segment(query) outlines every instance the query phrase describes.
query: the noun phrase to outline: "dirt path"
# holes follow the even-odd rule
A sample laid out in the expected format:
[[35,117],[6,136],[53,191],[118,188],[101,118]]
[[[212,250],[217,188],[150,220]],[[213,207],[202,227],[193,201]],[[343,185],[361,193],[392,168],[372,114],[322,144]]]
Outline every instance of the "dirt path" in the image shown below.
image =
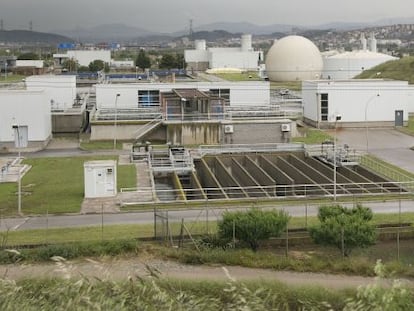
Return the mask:
[[[152,260],[116,259],[108,259],[97,261],[89,261],[87,260],[68,262],[64,265],[56,264],[44,264],[0,265],[0,277],[15,280],[30,278],[72,277],[75,278],[83,275],[89,277],[96,277],[101,279],[118,280],[126,280],[130,276],[148,276],[148,271],[147,266],[161,273],[161,277],[178,279],[195,280],[199,281],[204,280],[224,281],[228,279],[223,267],[227,269],[232,278],[243,281],[254,280],[278,281],[290,285],[297,286],[316,285],[333,289],[354,288],[360,285],[365,285],[375,282],[374,278],[366,277],[324,274],[318,273],[303,273],[249,268],[234,266],[198,266],[186,265],[170,261]],[[406,280],[407,284],[414,285],[412,281]]]

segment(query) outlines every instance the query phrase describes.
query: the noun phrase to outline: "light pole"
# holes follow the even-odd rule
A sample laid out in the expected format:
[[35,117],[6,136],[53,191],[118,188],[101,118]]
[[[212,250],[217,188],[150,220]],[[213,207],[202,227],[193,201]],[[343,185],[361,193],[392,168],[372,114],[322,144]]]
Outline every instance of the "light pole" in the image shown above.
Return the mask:
[[365,105],[365,120],[366,138],[366,153],[368,154],[369,145],[368,140],[368,124],[367,115],[369,103],[375,98],[380,96],[380,93],[377,93],[377,94],[368,99]]
[[135,80],[138,80],[138,66],[136,66],[135,69]]
[[13,124],[12,127],[14,131],[15,135],[17,135],[17,140],[15,140],[15,147],[17,147],[18,151],[18,214],[21,215],[21,169],[20,167],[21,153],[20,149],[21,145],[19,127],[19,125],[15,124]]
[[335,118],[334,140],[334,153],[333,157],[334,157],[333,161],[334,169],[334,180],[333,178],[334,186],[334,200],[336,203],[337,195],[337,153],[337,147],[336,149],[337,144],[336,139],[337,141],[337,132],[336,134],[337,126],[337,122],[341,120],[342,116],[340,115],[336,115]]
[[117,133],[117,112],[118,114],[117,103],[118,99],[120,96],[119,92],[117,95],[116,93],[115,103],[115,107],[114,124],[114,137],[113,146],[114,152],[116,149]]

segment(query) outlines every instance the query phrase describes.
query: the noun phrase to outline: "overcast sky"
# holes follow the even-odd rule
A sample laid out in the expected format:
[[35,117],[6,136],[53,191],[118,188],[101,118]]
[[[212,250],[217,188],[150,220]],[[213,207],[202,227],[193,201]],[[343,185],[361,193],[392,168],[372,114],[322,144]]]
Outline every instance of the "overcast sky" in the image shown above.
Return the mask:
[[408,0],[264,0],[148,0],[117,0],[113,1],[101,0],[0,0],[0,16],[6,30],[17,29],[28,29],[31,20],[33,24],[33,29],[37,31],[51,31],[59,29],[74,29],[80,27],[88,27],[103,24],[121,23],[132,26],[144,28],[151,31],[172,32],[179,30],[188,29],[189,19],[193,19],[194,28],[201,25],[216,22],[250,22],[258,25],[281,24],[308,25],[316,25],[331,22],[369,22],[381,19],[389,19],[414,16],[414,0]]

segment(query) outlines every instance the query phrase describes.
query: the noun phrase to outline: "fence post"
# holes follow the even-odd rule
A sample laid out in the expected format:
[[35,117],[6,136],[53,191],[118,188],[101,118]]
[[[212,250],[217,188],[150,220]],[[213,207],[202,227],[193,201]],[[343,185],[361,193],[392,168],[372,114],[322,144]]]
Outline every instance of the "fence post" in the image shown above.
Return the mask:
[[400,238],[401,220],[401,198],[400,196],[399,201],[398,222],[399,223],[397,233],[397,260],[400,261]]
[[308,222],[307,220],[308,216],[308,203],[306,198],[305,200],[305,227],[307,230]]
[[286,258],[288,258],[289,244],[289,239],[288,226],[288,222],[286,225],[286,245],[285,254]]
[[233,248],[235,248],[235,222],[233,219]]
[[104,219],[103,206],[103,202],[101,205],[101,242],[103,242],[104,236]]
[[184,223],[184,218],[182,218],[180,232],[180,237],[178,245],[179,248],[182,247],[183,243],[183,239]]
[[208,201],[206,201],[206,232],[208,236],[209,234],[209,210]]

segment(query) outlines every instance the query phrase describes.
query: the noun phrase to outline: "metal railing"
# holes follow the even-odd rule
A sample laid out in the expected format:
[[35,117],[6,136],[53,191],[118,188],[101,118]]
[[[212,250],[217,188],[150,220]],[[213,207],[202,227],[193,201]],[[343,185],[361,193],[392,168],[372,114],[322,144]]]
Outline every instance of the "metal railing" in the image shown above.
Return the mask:
[[293,143],[289,144],[283,143],[267,143],[265,144],[240,144],[206,145],[200,145],[198,149],[198,155],[201,156],[214,154],[233,153],[250,153],[273,152],[285,152],[283,151],[292,152],[300,152],[305,150],[305,145],[301,143]]
[[[360,156],[360,162],[361,166],[367,168],[388,179],[395,180],[393,181],[404,183],[414,183],[414,177],[406,174],[382,163],[382,162],[368,156]],[[410,188],[410,191],[414,191],[414,188]]]
[[[323,184],[304,184],[286,185],[264,186],[240,187],[228,187],[179,189],[157,190],[157,196],[167,198],[182,198],[186,201],[196,202],[205,200],[210,201],[224,200],[227,201],[262,200],[260,201],[273,200],[299,199],[310,198],[334,198],[334,188],[336,188],[336,197],[359,197],[363,196],[368,197],[385,196],[392,197],[404,195],[410,195],[414,194],[408,189],[414,189],[414,181],[410,182],[380,182],[352,183],[337,183],[335,186],[333,183]],[[150,189],[124,188],[120,192],[132,191],[138,194],[148,192]],[[127,205],[138,204],[139,200],[134,202],[123,202]],[[179,199],[171,201],[162,201],[169,203],[180,201]],[[204,192],[205,196],[199,194]]]

